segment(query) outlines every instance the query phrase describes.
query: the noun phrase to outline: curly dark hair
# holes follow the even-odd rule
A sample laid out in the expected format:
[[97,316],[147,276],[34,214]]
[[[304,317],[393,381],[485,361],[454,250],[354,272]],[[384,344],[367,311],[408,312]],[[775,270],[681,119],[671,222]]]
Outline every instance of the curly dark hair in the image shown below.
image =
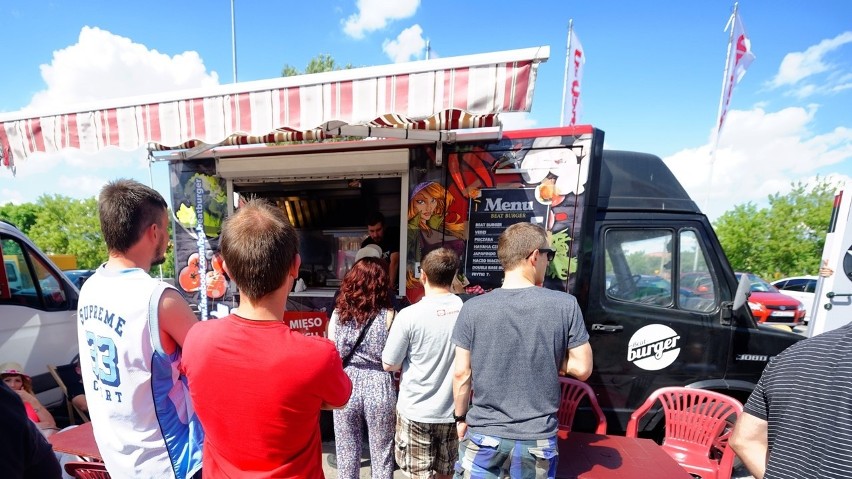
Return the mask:
[[357,261],[344,277],[335,304],[341,324],[353,320],[360,325],[365,323],[384,309],[392,309],[389,293],[390,286],[387,262],[378,258],[368,257]]

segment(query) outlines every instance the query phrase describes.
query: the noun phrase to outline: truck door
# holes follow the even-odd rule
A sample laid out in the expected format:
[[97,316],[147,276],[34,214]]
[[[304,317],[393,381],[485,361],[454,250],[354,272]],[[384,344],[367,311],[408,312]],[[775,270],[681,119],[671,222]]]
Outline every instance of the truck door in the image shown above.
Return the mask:
[[686,385],[703,379],[724,377],[731,337],[731,327],[721,325],[720,308],[719,264],[708,251],[704,225],[700,223],[669,222],[639,223],[634,221],[614,221],[598,223],[586,321],[594,354],[594,372],[589,382],[598,391],[601,405],[617,415],[623,429],[630,415],[655,388],[671,385]]

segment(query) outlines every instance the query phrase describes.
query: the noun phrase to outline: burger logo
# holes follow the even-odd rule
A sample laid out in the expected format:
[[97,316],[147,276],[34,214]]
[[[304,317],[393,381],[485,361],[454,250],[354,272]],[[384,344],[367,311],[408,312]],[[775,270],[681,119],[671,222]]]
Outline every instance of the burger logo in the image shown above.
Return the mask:
[[641,369],[654,371],[662,369],[672,364],[678,357],[681,349],[679,344],[680,336],[670,327],[659,324],[653,324],[641,328],[634,333],[628,344],[627,359]]

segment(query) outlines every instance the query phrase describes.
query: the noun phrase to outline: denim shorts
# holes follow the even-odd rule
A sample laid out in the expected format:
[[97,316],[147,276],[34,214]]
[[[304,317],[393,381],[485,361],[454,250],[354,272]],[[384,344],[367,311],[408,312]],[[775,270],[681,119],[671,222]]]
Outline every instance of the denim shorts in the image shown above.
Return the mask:
[[493,479],[507,477],[514,479],[522,479],[555,478],[558,460],[558,452],[557,437],[534,440],[512,440],[469,432],[459,444],[459,458],[455,468],[455,479]]

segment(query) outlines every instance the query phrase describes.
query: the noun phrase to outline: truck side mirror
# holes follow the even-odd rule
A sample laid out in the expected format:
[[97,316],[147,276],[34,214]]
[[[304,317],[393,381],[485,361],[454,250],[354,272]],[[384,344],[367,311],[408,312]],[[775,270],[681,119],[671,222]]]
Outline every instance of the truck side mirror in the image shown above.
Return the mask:
[[747,300],[749,294],[750,288],[750,279],[744,274],[740,276],[740,280],[733,300],[733,309],[736,310],[743,306]]

